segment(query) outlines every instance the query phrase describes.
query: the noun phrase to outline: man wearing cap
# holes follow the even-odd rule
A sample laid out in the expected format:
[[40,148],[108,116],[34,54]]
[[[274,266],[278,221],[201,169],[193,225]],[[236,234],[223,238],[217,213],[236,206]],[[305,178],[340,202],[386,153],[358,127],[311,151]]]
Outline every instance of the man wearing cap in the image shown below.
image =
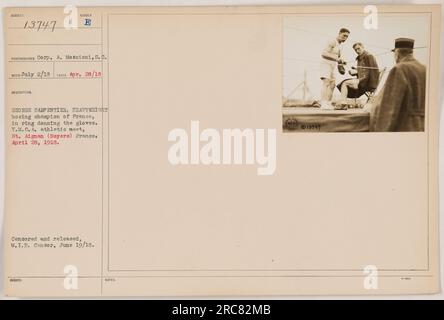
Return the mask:
[[331,106],[331,102],[335,85],[335,70],[337,65],[342,67],[346,63],[341,57],[341,44],[345,42],[350,34],[349,30],[345,28],[340,28],[338,35],[334,40],[329,42],[323,51],[321,55],[322,59],[320,68],[321,72],[320,74],[320,78],[322,82],[321,93],[321,108],[330,109],[335,109]]
[[417,61],[413,56],[414,40],[407,38],[399,38],[395,40],[395,49],[391,50],[394,52],[396,64],[391,70],[386,81],[385,85],[376,102],[371,117],[371,122],[370,127],[371,131],[395,131],[399,132],[410,131],[424,131],[425,101],[426,71],[426,67]]

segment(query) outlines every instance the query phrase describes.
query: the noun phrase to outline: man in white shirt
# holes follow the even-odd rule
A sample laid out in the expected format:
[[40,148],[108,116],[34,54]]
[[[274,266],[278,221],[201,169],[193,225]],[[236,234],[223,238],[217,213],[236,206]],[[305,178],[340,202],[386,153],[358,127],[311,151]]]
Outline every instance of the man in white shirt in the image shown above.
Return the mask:
[[321,108],[326,109],[335,109],[331,104],[333,93],[335,86],[335,69],[337,65],[342,66],[347,63],[341,59],[341,44],[345,42],[350,34],[349,30],[345,28],[340,28],[338,35],[334,40],[329,42],[326,47],[323,51],[321,55],[320,78],[322,82],[321,95]]

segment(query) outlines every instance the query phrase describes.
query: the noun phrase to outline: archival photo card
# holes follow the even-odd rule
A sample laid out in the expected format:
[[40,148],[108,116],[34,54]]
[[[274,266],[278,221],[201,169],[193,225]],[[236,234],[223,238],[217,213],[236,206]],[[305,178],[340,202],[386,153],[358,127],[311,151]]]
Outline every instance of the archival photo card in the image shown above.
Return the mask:
[[136,296],[223,297],[255,296],[430,294],[439,293],[438,212],[439,52],[441,35],[440,5],[364,6],[327,6],[167,7],[13,7],[4,9],[6,91],[5,104],[5,286],[8,297]]
[[360,14],[321,15],[287,16],[283,18],[283,131],[291,132],[424,132],[427,109],[426,97],[429,92],[427,77],[429,70],[431,18],[428,13],[382,13],[378,15],[370,14],[363,18]]

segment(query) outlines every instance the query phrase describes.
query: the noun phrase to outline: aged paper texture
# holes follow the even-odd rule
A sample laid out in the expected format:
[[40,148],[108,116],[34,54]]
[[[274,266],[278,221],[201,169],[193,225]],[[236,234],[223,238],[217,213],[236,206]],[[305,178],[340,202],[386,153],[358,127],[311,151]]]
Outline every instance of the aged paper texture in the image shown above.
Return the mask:
[[[6,138],[5,275],[6,293],[10,296],[178,296],[368,294],[402,294],[435,293],[439,291],[438,247],[438,109],[440,26],[440,6],[377,6],[377,28],[361,6],[225,7],[94,7],[8,8],[4,11],[6,47]],[[356,98],[349,94],[361,90]]]

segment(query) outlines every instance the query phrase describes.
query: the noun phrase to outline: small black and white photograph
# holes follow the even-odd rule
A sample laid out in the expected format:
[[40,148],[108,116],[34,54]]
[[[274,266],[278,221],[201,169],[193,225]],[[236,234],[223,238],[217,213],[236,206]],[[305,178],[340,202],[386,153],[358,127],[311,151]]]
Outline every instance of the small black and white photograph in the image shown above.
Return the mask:
[[402,14],[373,12],[368,14],[321,15],[299,15],[283,17],[283,74],[282,115],[284,132],[425,132],[427,81],[429,59],[431,26],[430,15],[426,13]]

